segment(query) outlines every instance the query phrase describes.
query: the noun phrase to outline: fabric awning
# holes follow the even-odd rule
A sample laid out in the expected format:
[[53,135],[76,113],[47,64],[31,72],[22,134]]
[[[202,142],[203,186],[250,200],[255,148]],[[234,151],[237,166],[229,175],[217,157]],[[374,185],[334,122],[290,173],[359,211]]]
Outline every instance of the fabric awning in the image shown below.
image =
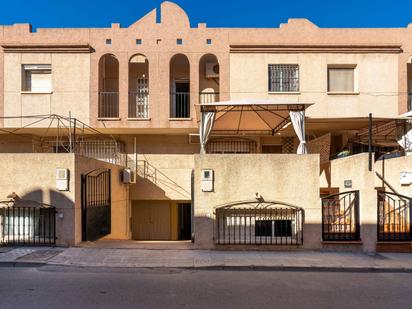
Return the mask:
[[[239,100],[200,104],[196,106],[197,110],[201,113],[211,112],[215,113],[214,125],[212,131],[218,134],[225,135],[234,135],[238,134],[247,135],[273,135],[280,130],[290,122],[290,111],[303,111],[313,104],[305,103],[281,103],[271,100],[262,100],[252,99],[250,100]],[[198,119],[203,118],[199,115]]]
[[197,115],[201,122],[199,127],[200,135],[201,153],[205,153],[206,144],[212,132],[222,135],[273,135],[286,126],[292,121],[294,129],[300,141],[298,149],[298,154],[303,154],[307,153],[305,134],[305,109],[313,104],[303,103],[281,103],[270,100],[260,100],[253,99],[249,100],[242,100],[200,104],[196,106],[201,115]]

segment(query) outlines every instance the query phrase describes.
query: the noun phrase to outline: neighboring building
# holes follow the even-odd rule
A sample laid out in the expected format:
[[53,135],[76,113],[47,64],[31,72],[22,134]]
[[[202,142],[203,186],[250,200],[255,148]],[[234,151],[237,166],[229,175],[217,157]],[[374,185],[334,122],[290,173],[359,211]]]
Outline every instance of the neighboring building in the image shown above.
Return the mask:
[[[393,248],[400,241],[412,241],[409,216],[410,201],[399,195],[394,196],[404,206],[395,217],[396,227],[376,215],[378,206],[384,204],[381,216],[395,211],[388,194],[374,192],[376,187],[388,187],[412,197],[411,187],[399,184],[399,172],[408,171],[412,156],[388,160],[383,184],[374,172],[383,170],[380,161],[372,161],[362,152],[367,151],[369,113],[374,117],[372,145],[376,154],[402,150],[396,140],[408,132],[410,125],[408,118],[402,115],[412,109],[408,93],[412,91],[411,43],[412,27],[392,29],[322,29],[305,19],[292,19],[274,29],[208,28],[204,23],[192,28],[185,12],[172,2],[163,2],[160,11],[154,10],[125,29],[116,23],[109,28],[73,29],[38,29],[34,33],[28,23],[0,27],[0,129],[1,168],[5,171],[0,177],[0,198],[5,199],[14,191],[21,200],[56,206],[58,214],[55,225],[58,244],[71,245],[105,236],[115,239],[158,240],[193,240],[197,247],[209,248],[222,244],[303,246],[312,249],[335,245],[372,251],[382,242],[390,240]],[[68,189],[59,191],[54,182],[58,168],[69,171]],[[16,234],[16,227],[7,221],[22,215],[3,215],[3,237]],[[307,120],[290,124],[289,112],[304,112]],[[128,176],[125,166],[137,174],[137,183],[123,184]],[[199,135],[199,123],[205,124],[208,112],[213,124]],[[296,155],[297,149],[305,146],[305,131],[310,155]],[[345,149],[356,156],[329,161]],[[17,229],[23,239],[40,232]],[[200,154],[202,139],[205,143],[205,154]],[[341,194],[324,200],[320,198],[335,193]]]

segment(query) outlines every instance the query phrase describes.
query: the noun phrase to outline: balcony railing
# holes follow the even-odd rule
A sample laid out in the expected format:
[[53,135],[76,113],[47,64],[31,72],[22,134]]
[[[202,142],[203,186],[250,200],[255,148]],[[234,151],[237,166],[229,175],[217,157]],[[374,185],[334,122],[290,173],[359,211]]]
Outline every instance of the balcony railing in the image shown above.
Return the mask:
[[219,102],[219,93],[217,92],[203,92],[199,94],[199,103],[202,104],[208,103]]
[[189,118],[190,116],[190,93],[188,92],[175,92],[171,93],[171,103],[170,118]]
[[131,118],[143,118],[141,119],[149,118],[149,92],[147,91],[141,91],[137,92],[129,92],[129,100],[128,117]]
[[101,118],[118,118],[119,116],[119,92],[99,92],[99,96],[98,117]]

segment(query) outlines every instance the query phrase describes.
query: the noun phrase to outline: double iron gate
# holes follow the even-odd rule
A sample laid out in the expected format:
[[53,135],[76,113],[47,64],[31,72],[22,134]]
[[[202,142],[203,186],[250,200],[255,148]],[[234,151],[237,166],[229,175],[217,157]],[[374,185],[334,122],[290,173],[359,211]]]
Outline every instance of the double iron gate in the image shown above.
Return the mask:
[[23,245],[37,246],[38,245],[54,245],[56,242],[56,208],[51,206],[38,206],[34,207],[24,206],[9,206],[0,208],[0,245],[4,246]]
[[81,176],[82,214],[82,241],[94,241],[111,233],[111,169],[98,169]]

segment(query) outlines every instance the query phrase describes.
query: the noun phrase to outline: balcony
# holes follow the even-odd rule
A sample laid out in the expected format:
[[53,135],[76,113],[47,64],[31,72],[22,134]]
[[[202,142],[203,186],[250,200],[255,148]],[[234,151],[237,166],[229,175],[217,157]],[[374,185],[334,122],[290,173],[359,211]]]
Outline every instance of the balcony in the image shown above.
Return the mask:
[[219,92],[203,92],[199,94],[199,103],[202,104],[208,103],[219,102],[220,97]]
[[171,103],[170,118],[190,118],[190,93],[188,92],[173,92],[170,94],[171,98]]
[[149,92],[147,91],[140,91],[136,92],[129,92],[129,101],[128,116],[129,118],[144,119],[148,119],[149,117]]
[[118,118],[119,116],[119,92],[99,92],[99,96],[98,117],[101,118]]

